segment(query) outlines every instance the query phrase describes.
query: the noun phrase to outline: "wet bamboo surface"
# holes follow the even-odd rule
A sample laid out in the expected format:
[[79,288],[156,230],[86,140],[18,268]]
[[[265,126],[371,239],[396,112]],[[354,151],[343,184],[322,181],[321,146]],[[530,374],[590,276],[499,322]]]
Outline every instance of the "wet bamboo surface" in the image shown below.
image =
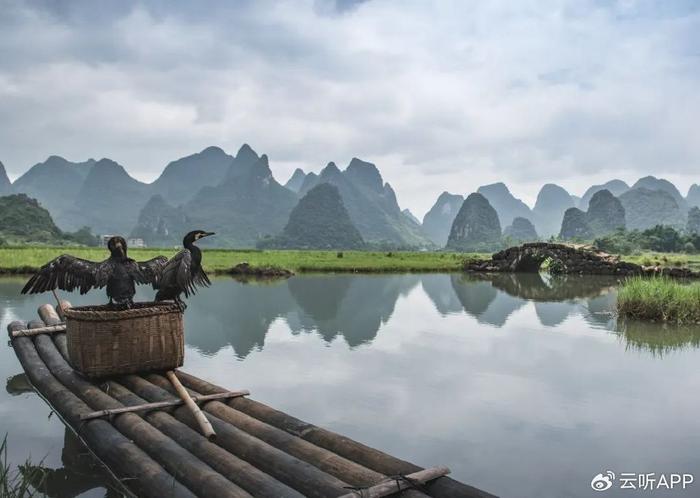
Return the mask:
[[[217,435],[212,442],[200,433],[200,424],[187,406],[175,403],[181,397],[164,374],[125,375],[96,382],[85,379],[69,365],[65,332],[54,332],[11,337],[12,346],[34,388],[105,467],[132,495],[147,497],[244,497],[295,498],[305,496],[323,498],[346,496],[386,496],[371,494],[377,489],[388,489],[391,495],[412,498],[431,496],[438,498],[485,498],[493,495],[447,477],[438,477],[413,489],[401,490],[388,484],[400,476],[437,474],[362,444],[343,436],[302,421],[247,397],[207,399],[198,404]],[[177,370],[177,378],[192,397],[222,394],[228,390]],[[39,307],[40,320],[10,323],[8,332],[54,326],[61,321],[55,309],[49,304]],[[130,411],[122,409],[157,402],[158,409]],[[118,412],[110,416],[80,419],[99,411]]]

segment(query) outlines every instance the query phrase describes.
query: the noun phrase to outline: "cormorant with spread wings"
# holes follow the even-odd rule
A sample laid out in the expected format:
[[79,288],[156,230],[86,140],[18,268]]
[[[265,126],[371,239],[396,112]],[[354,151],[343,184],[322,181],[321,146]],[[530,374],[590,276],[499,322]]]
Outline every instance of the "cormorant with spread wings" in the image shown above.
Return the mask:
[[93,262],[65,254],[58,257],[41,267],[37,273],[31,277],[22,290],[22,294],[32,294],[58,289],[69,291],[79,289],[82,295],[94,288],[106,288],[109,304],[122,308],[130,308],[133,304],[133,297],[135,293],[135,284],[156,284],[167,261],[163,255],[143,262],[137,262],[127,256],[127,244],[124,238],[117,236],[110,238],[107,244],[110,254],[109,258],[101,262]]
[[201,266],[202,255],[201,250],[193,243],[202,238],[213,235],[215,233],[197,230],[187,233],[183,240],[184,248],[168,261],[162,271],[159,279],[153,286],[157,291],[155,301],[174,300],[184,311],[185,305],[180,296],[183,292],[187,298],[196,291],[197,286],[209,286],[211,282]]

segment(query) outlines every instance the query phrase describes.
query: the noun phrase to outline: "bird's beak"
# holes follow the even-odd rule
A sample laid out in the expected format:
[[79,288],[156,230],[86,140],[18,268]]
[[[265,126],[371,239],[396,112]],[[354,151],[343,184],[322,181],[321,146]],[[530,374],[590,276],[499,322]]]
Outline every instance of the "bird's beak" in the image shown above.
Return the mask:
[[204,237],[215,235],[215,232],[206,232],[201,236]]

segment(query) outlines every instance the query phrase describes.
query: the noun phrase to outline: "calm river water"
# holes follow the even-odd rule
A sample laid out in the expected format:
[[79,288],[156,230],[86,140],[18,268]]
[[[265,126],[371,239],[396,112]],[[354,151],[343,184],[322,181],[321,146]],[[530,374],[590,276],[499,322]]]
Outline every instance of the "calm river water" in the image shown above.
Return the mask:
[[[448,465],[454,477],[504,497],[673,496],[700,496],[700,366],[700,330],[633,325],[618,326],[612,313],[616,300],[615,283],[601,278],[550,279],[547,275],[504,275],[487,279],[445,274],[379,276],[326,275],[297,277],[271,283],[244,283],[222,278],[190,300],[186,316],[186,371],[227,387],[251,389],[252,397],[308,421],[333,430],[423,466]],[[10,461],[16,464],[30,458],[53,470],[51,496],[105,496],[104,482],[44,402],[26,388],[16,356],[3,339],[0,349],[0,371],[8,386],[0,395],[0,435],[8,433]],[[697,481],[689,490],[664,493],[612,489],[602,494],[591,489],[592,476],[608,470],[619,473],[694,473]],[[0,292],[3,331],[10,320],[35,318],[37,305],[50,301],[51,295],[20,297],[21,279],[1,279]],[[74,304],[103,300],[97,292],[86,297],[69,296]],[[136,297],[147,300],[152,294],[144,287]]]

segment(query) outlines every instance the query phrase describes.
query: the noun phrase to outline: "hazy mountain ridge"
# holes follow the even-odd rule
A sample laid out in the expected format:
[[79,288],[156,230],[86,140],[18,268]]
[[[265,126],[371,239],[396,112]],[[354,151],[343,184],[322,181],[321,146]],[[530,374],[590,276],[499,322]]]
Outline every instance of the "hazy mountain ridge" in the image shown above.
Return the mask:
[[[57,225],[65,231],[89,225],[95,233],[122,233],[143,236],[149,244],[175,244],[180,242],[181,232],[197,224],[218,227],[223,236],[209,243],[225,246],[237,245],[254,246],[262,237],[278,235],[288,221],[289,214],[302,196],[318,184],[328,182],[337,187],[353,223],[367,243],[399,247],[428,247],[431,243],[444,248],[454,220],[464,200],[461,195],[444,192],[423,218],[422,224],[406,209],[402,209],[390,184],[383,179],[380,170],[372,163],[354,157],[343,172],[332,162],[318,174],[297,168],[284,186],[275,180],[267,162],[245,143],[234,156],[217,147],[208,147],[200,152],[170,162],[156,180],[149,184],[136,180],[119,164],[109,159],[72,162],[55,155],[33,166],[11,184],[0,162],[0,194],[21,192],[37,199],[52,215]],[[543,185],[533,209],[516,197],[503,182],[482,186],[478,189],[497,212],[501,226],[510,226],[517,217],[529,220],[541,238],[559,234],[566,209],[578,205],[587,207],[595,192],[606,189],[621,200],[624,208],[638,210],[628,221],[628,228],[641,228],[660,223],[681,227],[685,226],[688,208],[700,204],[700,186],[693,184],[685,198],[670,181],[650,176],[639,179],[630,187],[620,179],[589,187],[580,200],[556,184]],[[620,195],[635,191],[624,198]]]
[[216,185],[222,182],[230,170],[234,157],[227,154],[221,148],[211,146],[198,153],[193,154],[171,162],[167,165],[159,177],[150,185],[151,195],[159,195],[169,203],[182,204],[190,200],[202,187]]
[[564,214],[566,210],[577,205],[572,196],[562,187],[558,185],[549,183],[543,186],[539,192],[534,206],[532,211],[534,223],[538,233],[543,237],[547,237],[558,234],[560,229]]
[[476,192],[469,195],[463,203],[452,225],[447,244],[448,249],[460,251],[479,252],[495,250],[501,243],[501,227],[497,212],[486,197],[480,193]]
[[532,211],[524,202],[513,195],[505,184],[501,182],[491,184],[482,186],[477,189],[477,193],[482,194],[496,211],[498,215],[501,226],[506,226],[511,225],[514,219],[518,217],[526,218],[532,222]]
[[290,213],[288,221],[281,234],[275,237],[261,240],[257,245],[262,248],[309,249],[361,249],[365,245],[360,233],[353,224],[337,187],[329,183],[323,183],[319,184],[304,195]]
[[418,246],[425,246],[430,244],[418,226],[412,222],[402,213],[397,201],[395,192],[389,183],[384,183],[380,173],[374,164],[353,158],[345,171],[341,171],[333,162],[329,163],[316,178],[307,176],[298,195],[304,195],[313,187],[323,182],[331,183],[337,187],[352,221],[360,232],[364,240],[369,243],[401,247]]

